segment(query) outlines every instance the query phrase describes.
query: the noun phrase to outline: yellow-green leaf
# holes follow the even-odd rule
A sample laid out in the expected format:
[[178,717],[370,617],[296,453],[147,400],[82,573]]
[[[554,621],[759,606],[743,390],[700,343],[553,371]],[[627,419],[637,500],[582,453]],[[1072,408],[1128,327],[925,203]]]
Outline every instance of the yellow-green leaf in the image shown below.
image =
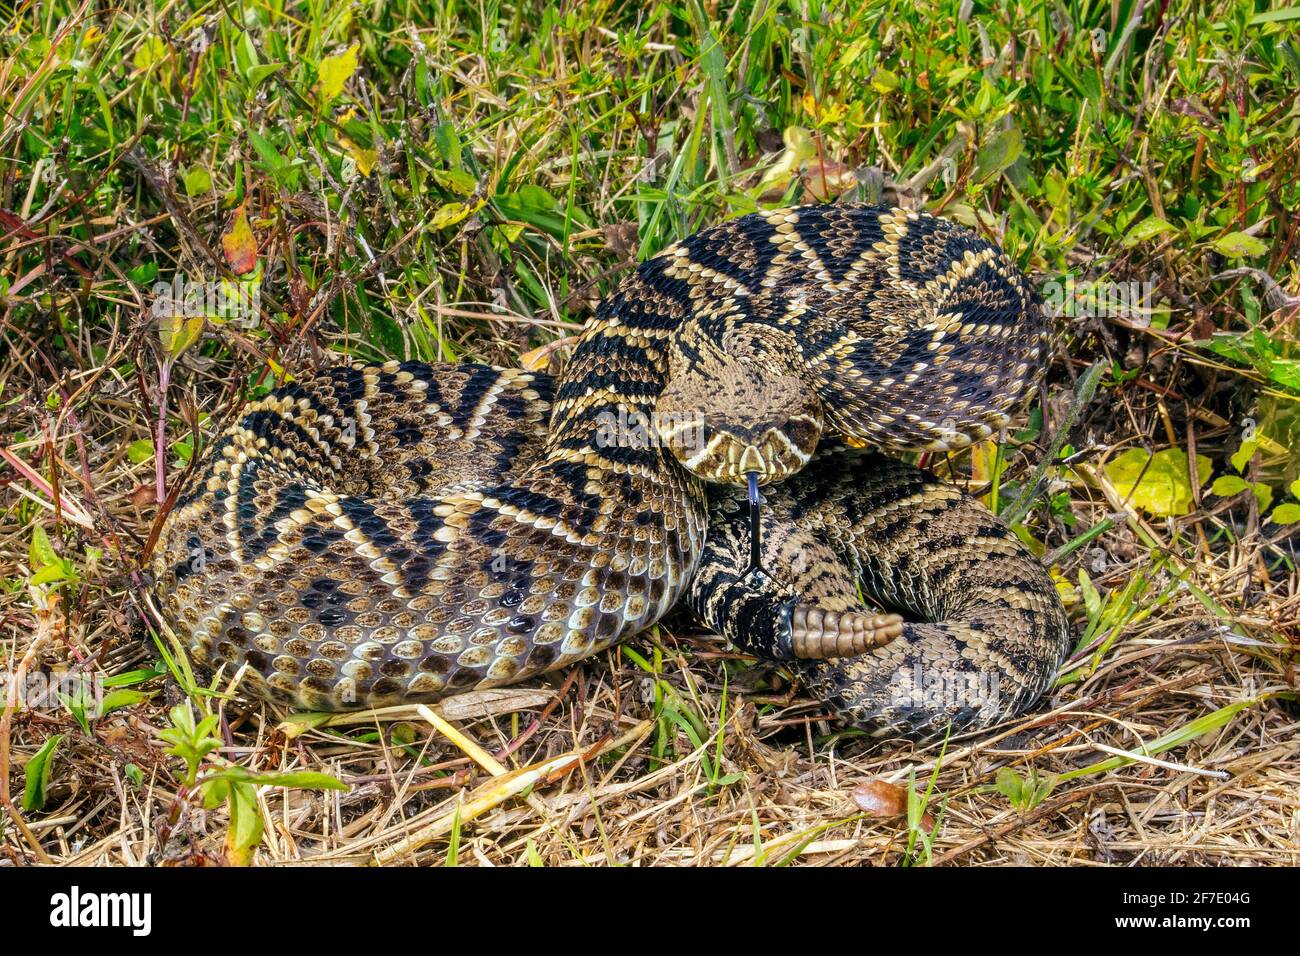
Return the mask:
[[774,165],[767,170],[754,193],[760,195],[772,189],[784,189],[798,172],[802,165],[816,153],[816,147],[811,135],[807,129],[799,126],[790,126],[782,133],[785,149]]
[[254,851],[262,839],[263,825],[254,785],[242,782],[231,782],[228,803],[230,818],[230,827],[224,844],[228,860],[233,866],[247,866],[251,864]]
[[1266,254],[1268,250],[1268,245],[1259,239],[1244,232],[1233,232],[1222,237],[1214,243],[1215,250],[1226,257],[1235,258],[1255,257]]
[[1288,502],[1278,506],[1272,513],[1268,519],[1275,524],[1288,524],[1300,522],[1300,504]]
[[900,84],[899,77],[894,73],[880,66],[873,73],[870,82],[872,87],[879,93],[886,94],[899,88]]
[[319,100],[322,104],[327,104],[340,95],[346,82],[355,73],[358,64],[357,59],[358,44],[354,43],[343,53],[323,58],[320,63],[317,91]]
[[347,155],[351,157],[362,176],[369,176],[377,161],[378,155],[377,150],[363,148],[345,135],[340,134],[339,139],[341,144]]
[[1258,442],[1254,441],[1247,441],[1242,443],[1237,452],[1232,455],[1230,459],[1232,465],[1239,473],[1243,472],[1257,450]]
[[46,532],[42,526],[34,524],[29,550],[29,559],[30,565],[33,570],[56,564],[61,560],[52,545]]
[[130,443],[127,448],[129,461],[135,464],[146,462],[152,459],[154,452],[154,446],[152,440],[148,439],[140,439]]
[[186,193],[188,197],[197,197],[205,194],[212,189],[212,182],[210,173],[202,167],[195,166],[188,170],[184,175],[183,180]]
[[485,204],[482,199],[472,205],[460,202],[453,202],[442,205],[434,214],[431,221],[432,228],[439,229],[458,224]]
[[133,57],[133,64],[137,69],[146,70],[153,65],[162,61],[167,57],[168,47],[160,37],[153,36],[145,40],[136,50]]
[[188,317],[177,312],[177,307],[173,307],[159,318],[159,335],[162,346],[170,358],[175,359],[198,340],[204,327],[204,316]]
[[1176,228],[1162,218],[1152,215],[1142,220],[1130,228],[1123,241],[1124,247],[1130,247],[1144,241],[1149,240],[1165,232],[1177,232]]
[[[1193,498],[1186,453],[1182,449],[1168,448],[1149,457],[1143,449],[1130,449],[1105,466],[1105,473],[1121,496],[1137,507],[1155,516],[1175,516],[1188,514]],[[1197,455],[1198,473],[1204,482],[1212,474],[1212,463],[1207,457]]]
[[976,178],[983,180],[1010,167],[1022,154],[1024,146],[1023,136],[1018,128],[1012,127],[998,132],[979,150],[976,160]]
[[1250,488],[1251,484],[1240,477],[1235,475],[1223,475],[1215,480],[1211,489],[1214,494],[1223,497],[1230,497]]

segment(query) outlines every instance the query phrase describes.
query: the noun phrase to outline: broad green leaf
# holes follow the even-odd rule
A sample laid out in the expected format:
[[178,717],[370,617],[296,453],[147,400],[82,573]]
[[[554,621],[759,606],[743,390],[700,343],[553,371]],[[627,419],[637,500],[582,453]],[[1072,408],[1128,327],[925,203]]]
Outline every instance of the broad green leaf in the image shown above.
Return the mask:
[[1177,232],[1176,228],[1165,220],[1157,216],[1152,215],[1142,220],[1130,228],[1123,241],[1124,247],[1130,247],[1144,241],[1149,240],[1163,233],[1170,232]]
[[148,439],[139,439],[128,444],[128,460],[134,464],[138,464],[146,462],[152,459],[154,452],[154,446],[152,440]]
[[167,57],[168,49],[164,41],[159,37],[153,36],[145,40],[135,51],[132,62],[135,68],[141,70],[146,70],[155,64],[161,62]]
[[1214,494],[1223,497],[1229,497],[1251,488],[1251,484],[1237,475],[1224,475],[1214,480],[1211,490]]
[[254,786],[247,783],[231,783],[228,804],[230,815],[230,825],[225,846],[228,858],[233,865],[245,866],[251,863],[254,850],[261,841],[263,830],[263,824]]
[[997,132],[977,153],[975,170],[977,179],[983,180],[1010,167],[1022,154],[1024,146],[1023,136],[1017,127]]
[[1272,381],[1292,391],[1300,391],[1300,360],[1290,359],[1277,359],[1268,363],[1267,374]]
[[1278,525],[1300,522],[1300,504],[1288,502],[1278,506],[1269,517],[1269,520]]
[[177,313],[174,308],[167,310],[172,314],[165,314],[159,317],[159,337],[164,350],[170,358],[175,359],[196,342],[201,335],[205,321],[203,316],[187,317]]
[[71,577],[66,566],[66,562],[61,561],[54,564],[47,565],[34,572],[29,579],[30,585],[40,585],[71,580]]
[[358,44],[354,43],[343,53],[323,58],[320,63],[318,84],[317,88],[319,103],[328,104],[341,94],[346,83],[356,71],[358,63],[357,58]]
[[1257,13],[1247,23],[1252,26],[1300,19],[1300,7],[1290,7]]
[[202,796],[202,804],[204,809],[211,810],[219,806],[227,800],[230,792],[231,782],[226,779],[208,779],[203,782],[200,788]]
[[275,62],[266,64],[250,66],[245,72],[245,78],[249,85],[255,88],[267,78],[282,69],[286,64],[282,62]]
[[61,561],[54,549],[44,528],[39,525],[34,525],[29,550],[30,565],[34,569],[39,569],[51,565],[56,565]]
[[880,66],[872,73],[870,84],[878,93],[886,94],[900,88],[900,79],[896,74]]
[[995,780],[995,787],[1014,805],[1018,805],[1022,798],[1024,782],[1020,775],[1010,767],[1003,767],[998,770]]
[[154,694],[132,689],[119,689],[106,694],[102,699],[99,709],[99,716],[104,717],[116,710],[136,705],[151,698]]
[[[1149,457],[1143,449],[1130,449],[1106,465],[1105,472],[1121,496],[1127,499],[1136,507],[1156,516],[1179,516],[1189,513],[1193,497],[1186,454],[1182,449],[1168,448]],[[1209,458],[1197,455],[1198,474],[1204,482],[1212,474],[1212,464]]]
[[57,734],[52,736],[28,762],[24,768],[25,784],[21,802],[22,809],[29,812],[39,811],[43,808],[48,790],[53,756],[62,739],[62,735]]
[[1253,457],[1258,447],[1258,441],[1250,441],[1242,443],[1237,452],[1232,455],[1230,461],[1233,466],[1239,473],[1243,472]]
[[1214,243],[1215,250],[1226,257],[1233,258],[1253,257],[1263,255],[1268,252],[1268,245],[1259,239],[1255,237],[1242,232],[1233,232],[1222,237]]
[[459,166],[462,148],[460,139],[453,124],[444,121],[434,130],[434,140],[439,152],[448,165],[452,167]]
[[150,285],[157,277],[160,269],[155,261],[148,261],[127,271],[127,276],[134,282],[140,285]]
[[202,196],[212,189],[212,182],[210,173],[203,167],[196,166],[191,168],[184,174],[183,181],[187,196],[192,197]]

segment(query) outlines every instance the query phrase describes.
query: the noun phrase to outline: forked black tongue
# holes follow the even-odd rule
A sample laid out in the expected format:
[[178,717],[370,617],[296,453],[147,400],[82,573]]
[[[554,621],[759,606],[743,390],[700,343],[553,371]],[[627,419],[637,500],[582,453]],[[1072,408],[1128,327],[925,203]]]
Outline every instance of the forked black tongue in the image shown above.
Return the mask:
[[758,472],[748,472],[747,477],[749,518],[750,522],[750,556],[749,565],[745,571],[746,575],[756,572],[764,572],[761,562],[761,516],[758,480]]

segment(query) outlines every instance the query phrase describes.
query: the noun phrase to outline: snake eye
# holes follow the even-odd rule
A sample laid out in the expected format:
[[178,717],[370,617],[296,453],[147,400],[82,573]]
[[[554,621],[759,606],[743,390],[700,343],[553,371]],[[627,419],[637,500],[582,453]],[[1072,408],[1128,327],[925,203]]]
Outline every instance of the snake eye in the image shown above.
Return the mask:
[[820,438],[821,430],[820,425],[807,417],[800,416],[788,420],[784,425],[782,430],[791,443],[797,448],[809,455],[816,447]]

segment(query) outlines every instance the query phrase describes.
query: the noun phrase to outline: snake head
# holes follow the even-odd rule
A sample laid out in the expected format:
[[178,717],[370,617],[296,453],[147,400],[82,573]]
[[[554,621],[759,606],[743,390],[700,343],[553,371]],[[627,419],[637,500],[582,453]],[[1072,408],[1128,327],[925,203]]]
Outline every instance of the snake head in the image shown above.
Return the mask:
[[706,360],[696,361],[670,375],[655,407],[655,424],[661,441],[684,468],[706,481],[745,486],[753,473],[763,485],[792,476],[807,464],[817,447],[824,423],[821,400],[798,370],[776,354],[765,354],[757,348],[734,345],[730,350],[709,352]]

